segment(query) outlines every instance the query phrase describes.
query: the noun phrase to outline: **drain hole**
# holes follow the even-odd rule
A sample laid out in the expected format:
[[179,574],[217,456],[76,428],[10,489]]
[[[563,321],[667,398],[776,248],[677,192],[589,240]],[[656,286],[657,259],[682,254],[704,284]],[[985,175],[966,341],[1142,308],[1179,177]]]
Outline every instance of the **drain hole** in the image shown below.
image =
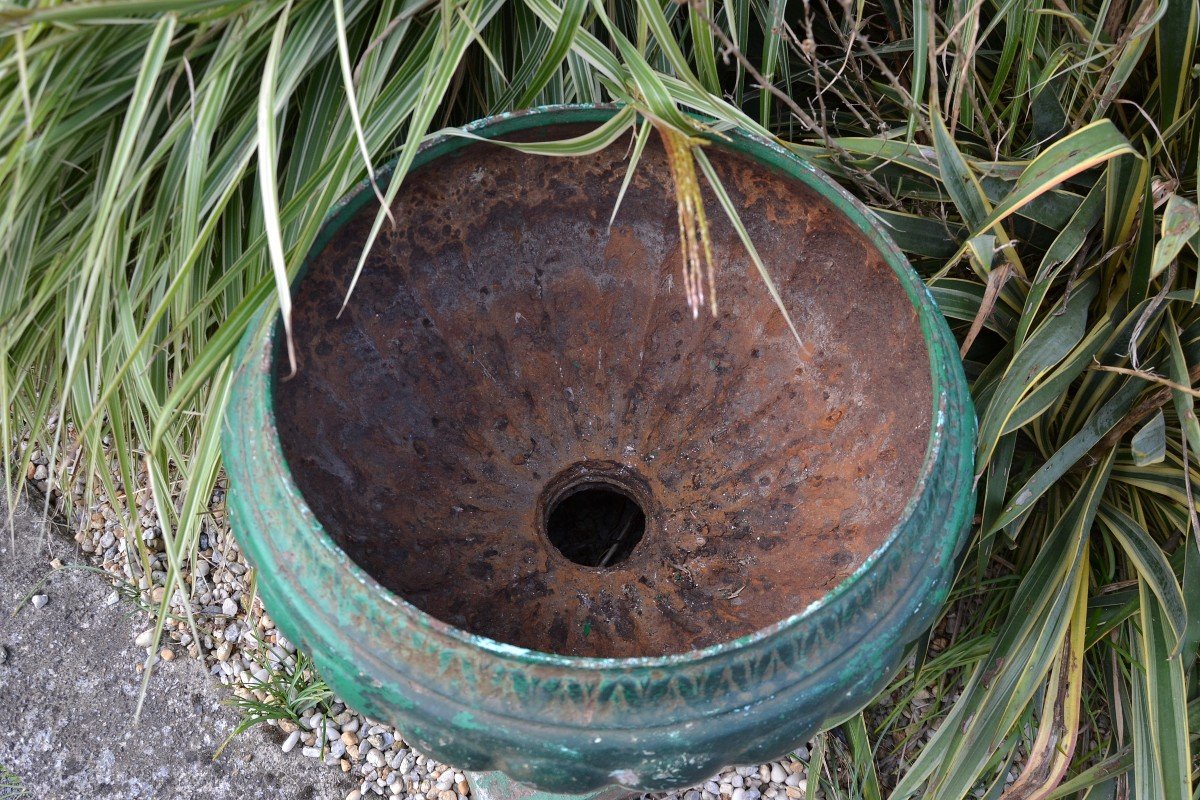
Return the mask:
[[560,499],[550,508],[546,523],[546,532],[552,544],[568,559],[575,563],[591,567],[608,567],[625,560],[642,538],[645,530],[645,513],[636,500],[614,487],[594,484],[584,486]]

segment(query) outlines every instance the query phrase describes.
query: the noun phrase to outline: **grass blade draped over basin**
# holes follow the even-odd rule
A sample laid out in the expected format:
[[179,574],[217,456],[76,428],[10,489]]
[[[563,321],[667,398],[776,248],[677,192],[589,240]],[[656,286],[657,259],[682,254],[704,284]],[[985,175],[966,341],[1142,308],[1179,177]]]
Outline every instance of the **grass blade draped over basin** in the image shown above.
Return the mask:
[[[330,3],[122,1],[0,6],[0,397],[5,448],[26,432],[86,478],[81,497],[65,496],[80,511],[98,494],[136,486],[146,458],[159,485],[157,514],[173,582],[190,592],[190,568],[221,459],[217,428],[227,402],[232,353],[260,305],[276,294],[266,231],[279,229],[283,268],[293,277],[333,203],[367,174],[353,108],[371,165],[413,155],[427,131],[527,104],[624,101],[674,126],[682,111],[760,131],[819,163],[873,209],[923,276],[962,343],[978,330],[963,359],[978,407],[992,416],[979,464],[979,525],[941,627],[849,735],[822,737],[808,786],[856,797],[877,779],[884,793],[919,763],[905,787],[939,800],[979,789],[996,798],[1048,720],[1041,696],[1023,693],[983,741],[943,736],[930,746],[921,738],[926,726],[1004,701],[993,668],[1000,657],[1025,686],[1046,686],[1074,634],[1047,638],[1013,599],[1054,590],[1053,618],[1064,621],[1082,585],[1086,607],[1083,668],[1059,696],[1078,705],[1080,725],[1065,772],[1049,751],[1034,763],[1055,767],[1020,780],[1021,797],[1110,796],[1127,786],[1140,797],[1188,798],[1200,715],[1194,669],[1200,626],[1200,552],[1191,501],[1200,441],[1192,394],[1149,379],[1094,369],[1097,365],[1133,369],[1191,387],[1200,359],[1195,223],[1198,156],[1195,2],[784,3],[731,0],[678,3],[528,0],[344,3],[344,17]],[[1076,496],[1111,453],[1114,465],[1102,492],[1085,564],[1063,547],[1041,558]],[[259,137],[263,74],[272,57],[278,215],[264,220]],[[1163,460],[1137,467],[1129,443],[1161,411]],[[10,492],[30,473],[31,446],[5,462]],[[152,572],[140,531],[134,531],[136,569]],[[353,83],[352,99],[341,68],[343,40]],[[933,776],[941,762],[956,764],[952,779]],[[1058,333],[1079,313],[1083,332]],[[1037,347],[1053,336],[1063,349]]]

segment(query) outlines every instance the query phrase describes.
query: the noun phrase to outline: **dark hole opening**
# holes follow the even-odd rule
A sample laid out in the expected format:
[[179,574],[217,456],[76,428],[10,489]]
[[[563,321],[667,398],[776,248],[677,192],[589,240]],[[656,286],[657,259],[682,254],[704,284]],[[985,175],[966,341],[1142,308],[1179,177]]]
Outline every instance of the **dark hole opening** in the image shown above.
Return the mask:
[[593,485],[580,488],[560,499],[550,508],[546,524],[547,535],[553,545],[568,559],[575,563],[592,567],[608,567],[625,560],[642,538],[645,530],[645,513],[635,500],[614,487]]

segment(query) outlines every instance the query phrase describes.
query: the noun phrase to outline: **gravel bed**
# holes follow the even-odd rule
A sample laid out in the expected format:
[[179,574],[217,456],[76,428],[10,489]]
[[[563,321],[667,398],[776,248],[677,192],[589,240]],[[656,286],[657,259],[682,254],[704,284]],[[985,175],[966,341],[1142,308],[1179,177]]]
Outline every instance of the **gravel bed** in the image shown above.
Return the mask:
[[[252,591],[252,573],[228,527],[225,509],[225,488],[222,480],[212,494],[196,554],[187,561],[184,581],[195,588],[190,599],[177,590],[171,596],[158,647],[154,648],[153,616],[145,615],[147,627],[135,638],[135,644],[147,650],[145,666],[186,655],[202,661],[210,673],[246,703],[267,701],[270,685],[307,662],[278,630]],[[82,507],[85,481],[81,456],[68,423],[65,448],[52,471],[47,454],[35,448],[26,478],[47,500],[51,513],[66,510],[62,489],[50,475],[61,475],[73,496],[70,525],[79,548],[92,563],[110,573],[116,587],[106,600],[110,605],[130,599],[146,611],[163,601],[168,568],[163,538],[144,470],[132,492],[120,485],[114,453],[106,454],[116,490],[111,498],[101,489],[90,506]],[[331,695],[327,704],[298,710],[299,720],[274,719],[263,722],[278,729],[281,750],[298,758],[320,759],[329,768],[352,774],[361,784],[345,798],[400,797],[415,800],[467,800],[471,791],[463,773],[412,750],[394,727],[365,718]],[[699,786],[674,792],[643,795],[656,800],[799,800],[807,797],[808,747],[802,746],[780,762],[728,768]],[[135,516],[149,560],[149,576],[145,574],[130,538]],[[907,719],[919,719],[929,697],[920,695],[901,714]],[[909,742],[910,753],[933,734],[932,729],[918,732]],[[890,710],[886,699],[872,709],[872,716],[881,719]],[[827,760],[825,769],[838,769]]]

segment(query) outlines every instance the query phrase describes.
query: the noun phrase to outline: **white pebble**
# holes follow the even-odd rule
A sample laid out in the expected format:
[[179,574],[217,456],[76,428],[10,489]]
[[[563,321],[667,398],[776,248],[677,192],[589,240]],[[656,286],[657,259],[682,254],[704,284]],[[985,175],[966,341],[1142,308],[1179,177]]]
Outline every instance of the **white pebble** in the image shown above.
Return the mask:
[[746,800],[746,792],[741,786],[735,788],[732,794],[731,800]]
[[238,604],[231,598],[227,598],[223,601],[221,609],[223,615],[232,617],[236,615],[238,610]]
[[300,732],[298,729],[291,732],[291,733],[284,742],[281,748],[283,752],[287,753],[294,749],[300,738]]
[[770,772],[770,778],[773,783],[782,783],[786,780],[787,774],[780,764],[772,764]]
[[48,603],[48,596],[43,594],[33,595],[31,599],[32,604],[35,608],[40,610],[42,608]]
[[321,754],[321,749],[317,747],[307,747],[302,748],[302,754],[307,757],[312,758],[318,758]]
[[151,628],[145,630],[137,636],[134,643],[138,647],[149,647],[152,643],[155,629]]

